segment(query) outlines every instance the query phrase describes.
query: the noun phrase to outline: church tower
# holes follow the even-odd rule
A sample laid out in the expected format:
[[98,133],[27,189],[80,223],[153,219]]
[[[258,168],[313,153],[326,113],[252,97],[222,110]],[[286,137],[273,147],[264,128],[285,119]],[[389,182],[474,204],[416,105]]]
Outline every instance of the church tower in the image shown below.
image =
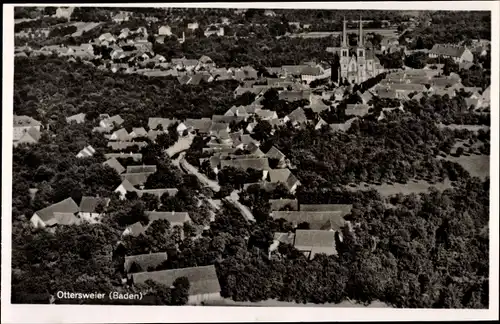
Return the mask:
[[357,49],[357,53],[358,75],[358,82],[360,83],[366,80],[366,53],[363,42],[362,21],[362,19],[360,15],[359,26],[359,36]]
[[343,79],[347,79],[348,74],[349,54],[349,46],[347,36],[347,34],[346,21],[344,16],[343,27],[343,34],[341,47],[340,52],[341,52],[340,59],[340,79],[345,80]]

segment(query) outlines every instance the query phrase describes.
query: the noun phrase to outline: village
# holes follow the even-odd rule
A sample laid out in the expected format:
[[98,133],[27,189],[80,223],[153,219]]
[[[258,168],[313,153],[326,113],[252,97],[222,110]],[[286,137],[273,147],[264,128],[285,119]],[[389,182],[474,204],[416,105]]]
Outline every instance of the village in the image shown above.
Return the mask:
[[[196,86],[234,79],[240,84],[234,91],[234,98],[249,94],[255,99],[250,104],[228,107],[226,113],[202,118],[166,118],[159,116],[147,116],[147,125],[139,124],[131,128],[123,127],[125,120],[119,115],[100,114],[92,131],[95,136],[103,136],[107,142],[102,165],[115,171],[122,180],[113,197],[85,196],[78,203],[70,197],[34,212],[29,221],[33,229],[55,232],[61,227],[101,223],[112,199],[127,200],[145,197],[157,197],[158,209],[145,211],[148,222],[137,222],[126,227],[121,236],[140,237],[159,220],[166,220],[182,239],[188,236],[183,232],[187,223],[193,224],[188,211],[162,210],[162,202],[179,194],[182,188],[146,188],[147,179],[157,172],[157,165],[144,163],[141,151],[166,133],[177,139],[174,144],[164,148],[157,161],[168,158],[181,173],[194,176],[205,189],[196,197],[200,206],[208,206],[212,223],[222,204],[232,205],[250,224],[256,221],[251,209],[240,198],[243,191],[253,186],[269,191],[283,188],[291,198],[269,199],[272,219],[285,221],[293,225],[294,231],[275,233],[269,249],[269,260],[280,259],[279,245],[290,244],[312,261],[316,254],[337,255],[336,245],[343,240],[344,227],[351,231],[356,225],[344,218],[352,212],[353,204],[310,204],[299,201],[295,195],[301,184],[290,158],[274,145],[263,145],[253,131],[264,123],[271,126],[269,135],[282,126],[297,129],[308,127],[321,131],[348,133],[352,123],[358,119],[371,118],[381,121],[394,110],[404,111],[404,103],[434,96],[464,96],[468,112],[489,115],[491,90],[487,88],[464,86],[458,73],[445,73],[447,63],[430,63],[418,68],[384,68],[377,54],[401,52],[411,55],[418,51],[408,51],[392,36],[383,39],[380,46],[375,47],[363,30],[363,22],[360,16],[356,33],[357,45],[351,46],[345,22],[338,46],[328,47],[327,52],[338,55],[338,66],[332,66],[331,62],[313,60],[296,65],[270,66],[263,70],[250,66],[220,67],[208,56],[167,58],[154,52],[151,35],[158,44],[173,34],[167,23],[154,31],[142,26],[136,30],[121,29],[119,34],[104,33],[89,43],[74,45],[53,45],[35,49],[25,46],[16,47],[15,56],[20,59],[39,56],[59,57],[73,63],[82,62],[97,69],[115,74],[138,74],[152,78],[173,77],[183,86]],[[221,288],[214,265],[155,271],[169,256],[163,251],[148,254],[126,255],[123,267],[123,286],[130,286],[152,280],[170,288],[178,277],[187,277],[190,283],[188,304],[201,304],[221,298]],[[430,59],[451,59],[462,69],[472,68],[475,57],[485,55],[486,44],[478,40],[476,47],[454,44],[438,44],[420,53]],[[16,115],[14,119],[13,146],[37,145],[44,133],[51,133],[50,126],[27,115]],[[251,181],[229,191],[220,183],[221,173],[227,169],[240,170],[252,174]],[[291,103],[303,103],[286,115],[268,108],[271,94],[277,95],[276,100]],[[78,159],[91,159],[99,149],[90,145],[85,145],[73,154]],[[219,26],[211,26],[203,31],[206,37],[224,37],[224,25],[231,24],[226,20]],[[320,116],[338,111],[343,106],[344,122],[329,122]],[[66,117],[66,124],[83,124],[88,120],[85,112]],[[197,156],[190,158],[190,148],[197,137],[205,143]],[[401,105],[374,109],[376,100],[398,100]],[[128,20],[128,13],[122,12],[112,18],[118,24]],[[202,226],[192,240],[200,239],[202,231],[210,229],[209,222]],[[201,27],[194,21],[186,27],[192,31]],[[69,13],[58,8],[57,15],[63,17]],[[183,31],[177,41],[183,43],[186,37]],[[101,65],[93,66],[93,59],[101,59]],[[33,188],[29,194],[35,197],[37,189]]]

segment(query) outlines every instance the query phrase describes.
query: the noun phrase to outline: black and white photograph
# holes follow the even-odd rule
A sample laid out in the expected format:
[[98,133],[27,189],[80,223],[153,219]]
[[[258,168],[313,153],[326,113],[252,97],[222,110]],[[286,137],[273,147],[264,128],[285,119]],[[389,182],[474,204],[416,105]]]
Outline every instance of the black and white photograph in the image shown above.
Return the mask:
[[312,4],[235,3],[165,4],[37,4],[4,6],[4,66],[11,74],[4,71],[3,132],[2,209],[2,307],[45,307],[50,314],[69,305],[76,309],[90,305],[111,306],[99,312],[113,312],[114,306],[172,306],[168,308],[146,307],[160,313],[178,306],[214,313],[246,309],[248,315],[268,307],[278,317],[292,311],[328,311],[333,322],[336,312],[361,312],[376,309],[381,318],[398,309],[475,310],[498,317],[498,2],[437,3],[391,7],[390,1],[383,6],[372,3]]

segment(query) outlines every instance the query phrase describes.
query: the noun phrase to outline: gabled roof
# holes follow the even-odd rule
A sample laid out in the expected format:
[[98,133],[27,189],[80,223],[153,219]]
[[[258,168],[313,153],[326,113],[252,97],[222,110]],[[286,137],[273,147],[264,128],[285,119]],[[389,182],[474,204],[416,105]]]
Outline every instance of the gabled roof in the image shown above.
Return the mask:
[[467,50],[465,47],[461,46],[457,46],[449,44],[435,44],[430,51],[430,53],[439,56],[447,56],[454,57],[458,58],[462,56],[465,51]]
[[260,109],[255,112],[255,114],[258,116],[263,120],[267,120],[272,118],[276,118],[277,114],[275,111],[264,109]]
[[313,95],[312,97],[311,95],[311,102],[309,106],[313,112],[318,113],[319,113],[330,108],[325,104],[320,96]]
[[132,166],[127,166],[126,173],[152,173],[156,172],[157,168],[157,166],[155,165],[130,165]]
[[290,190],[291,190],[293,186],[297,184],[299,182],[298,180],[291,172],[288,168],[283,168],[285,169],[273,169],[269,170],[269,174],[270,182],[273,183],[282,183]]
[[145,213],[150,221],[151,222],[157,220],[168,220],[171,226],[172,227],[177,225],[181,225],[181,227],[184,222],[191,222],[191,220],[188,212],[174,212],[176,211],[168,212],[150,211],[146,211]]
[[108,118],[101,121],[104,122],[108,127],[112,127],[114,123],[115,124],[119,126],[124,122],[123,117],[122,119],[120,115],[115,115],[113,116]]
[[184,277],[188,279],[190,284],[189,293],[190,296],[204,294],[219,293],[221,290],[215,267],[212,265],[204,266],[157,271],[151,272],[144,272],[133,274],[133,280],[134,284],[143,284],[148,280],[152,280],[165,286],[170,287],[177,278]]
[[121,152],[119,153],[106,153],[105,156],[106,159],[115,158],[121,158],[125,159],[130,157],[131,158],[135,161],[141,161],[142,159],[142,154],[140,153],[125,153]]
[[351,204],[300,204],[300,210],[303,211],[320,211],[327,212],[332,211],[337,212],[341,212],[343,217],[351,212],[353,205]]
[[330,229],[339,230],[343,226],[345,222],[342,216],[342,212],[331,211],[323,212],[297,211],[273,211],[271,214],[272,218],[277,219],[282,218],[295,225],[305,222],[309,223],[311,229],[316,229],[320,230]]
[[82,149],[77,155],[77,157],[89,157],[94,156],[92,155],[96,152],[95,150],[92,146],[88,145],[88,146]]
[[229,126],[227,123],[220,123],[212,122],[209,131],[211,132],[215,132],[217,133],[221,131],[222,130],[228,130]]
[[135,137],[147,137],[148,135],[148,134],[144,128],[142,127],[138,128],[133,128],[131,132],[135,134]]
[[369,106],[364,104],[349,104],[346,106],[345,113],[347,115],[363,116],[367,114],[368,114],[369,108]]
[[61,213],[71,213],[73,214],[78,212],[79,208],[72,198],[68,198],[64,200],[44,208],[35,212],[40,218],[45,223],[54,217],[54,213],[58,212]]
[[213,115],[212,117],[212,121],[215,123],[226,123],[228,124],[232,122],[238,123],[244,120],[246,118],[243,116],[236,116],[218,115]]
[[146,227],[145,227],[139,222],[137,222],[129,226],[124,230],[123,235],[130,235],[136,237],[142,234],[146,231]]
[[200,119],[186,119],[184,123],[187,127],[190,127],[197,131],[201,133],[207,133],[210,131],[213,121],[209,118],[202,118]]
[[293,233],[287,233],[276,232],[274,235],[273,239],[283,244],[289,244],[293,245],[295,234]]
[[267,158],[250,158],[246,159],[221,160],[221,168],[228,167],[233,167],[243,169],[245,170],[251,168],[258,170],[268,170],[270,169]]
[[158,125],[162,125],[164,131],[166,131],[169,125],[176,123],[176,120],[174,119],[164,118],[154,117],[150,117],[148,120],[148,126],[150,130],[155,130]]
[[54,212],[54,219],[53,224],[50,222],[46,225],[51,225],[55,224],[62,225],[76,225],[80,224],[80,219],[77,217],[72,213]]
[[286,158],[286,156],[279,150],[274,146],[273,145],[266,154],[267,157],[271,159],[281,160]]
[[103,165],[106,165],[112,168],[119,174],[125,171],[125,167],[122,166],[116,158],[111,158],[104,162],[103,161]]
[[166,193],[170,196],[172,197],[176,195],[178,191],[178,189],[174,188],[162,188],[158,189],[146,189],[138,190],[136,191],[139,197],[141,197],[145,194],[148,194],[158,196],[156,197],[160,198]]
[[286,91],[286,90],[279,93],[279,100],[294,101],[309,99],[310,93],[311,92],[307,90],[293,91]]
[[269,202],[271,205],[271,211],[278,211],[286,206],[288,206],[293,210],[298,210],[298,203],[297,199],[270,199]]
[[96,207],[100,204],[104,207],[105,207],[109,204],[110,200],[110,198],[91,197],[87,196],[83,196],[80,205],[79,210],[80,208],[80,212],[90,213],[94,213],[96,209]]
[[112,148],[112,150],[117,151],[121,150],[125,150],[126,148],[136,146],[140,148],[143,147],[147,146],[147,143],[142,141],[138,142],[119,141],[115,142],[112,141],[108,142],[107,146]]
[[136,191],[138,190],[131,184],[131,182],[127,179],[123,179],[121,184],[119,186],[123,187],[127,192]]
[[143,254],[130,256],[125,256],[124,268],[125,272],[129,272],[131,267],[134,262],[142,269],[147,271],[153,267],[153,270],[167,260],[168,256],[166,252],[160,252],[156,253]]
[[70,122],[75,121],[77,123],[82,123],[86,120],[85,119],[86,114],[84,113],[79,113],[66,118],[67,123],[72,123]]
[[14,115],[13,118],[13,126],[16,127],[30,127],[41,126],[41,123],[31,117],[22,115],[23,116],[18,116]]
[[314,257],[314,255],[319,253],[323,253],[327,255],[334,255],[337,253],[335,247],[335,232],[327,230],[301,230],[297,229],[295,233],[294,243],[294,247],[300,251],[310,251],[311,253],[310,258]]
[[287,114],[288,119],[292,122],[302,123],[307,121],[307,118],[304,111],[300,106],[299,108],[297,108],[288,115]]
[[149,173],[124,173],[120,175],[122,180],[128,180],[133,186],[142,185],[147,181],[147,178],[153,173],[147,172]]

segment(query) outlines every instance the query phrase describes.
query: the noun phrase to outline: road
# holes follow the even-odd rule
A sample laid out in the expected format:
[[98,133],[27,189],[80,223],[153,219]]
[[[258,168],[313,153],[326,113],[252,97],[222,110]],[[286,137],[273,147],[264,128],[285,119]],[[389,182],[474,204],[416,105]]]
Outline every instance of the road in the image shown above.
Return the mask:
[[247,206],[244,205],[239,202],[239,197],[238,193],[235,189],[231,194],[230,196],[225,197],[225,200],[229,202],[235,206],[246,219],[250,221],[255,222],[255,218],[252,213]]
[[220,185],[215,181],[210,179],[206,176],[198,171],[197,168],[188,163],[184,158],[184,153],[179,154],[179,159],[178,163],[182,170],[186,172],[194,175],[198,178],[201,183],[209,187],[214,191],[216,192],[220,191]]

